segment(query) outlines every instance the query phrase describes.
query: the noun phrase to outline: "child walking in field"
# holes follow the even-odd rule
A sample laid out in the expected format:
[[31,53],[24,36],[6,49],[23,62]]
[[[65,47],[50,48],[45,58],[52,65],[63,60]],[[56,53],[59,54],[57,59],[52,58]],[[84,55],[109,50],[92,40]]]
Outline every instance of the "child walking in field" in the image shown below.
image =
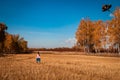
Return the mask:
[[36,58],[36,62],[39,63],[40,63],[41,59],[40,57],[40,53],[38,51]]

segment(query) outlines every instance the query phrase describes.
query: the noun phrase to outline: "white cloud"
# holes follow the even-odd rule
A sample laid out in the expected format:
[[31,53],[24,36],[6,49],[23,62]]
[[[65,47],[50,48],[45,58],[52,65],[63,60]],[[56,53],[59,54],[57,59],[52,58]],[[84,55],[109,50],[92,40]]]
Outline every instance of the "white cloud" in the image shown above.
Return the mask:
[[65,39],[65,43],[71,44],[75,44],[76,43],[76,39],[74,38],[70,38],[66,40]]
[[80,19],[84,20],[86,18],[83,17]]
[[113,13],[110,13],[109,15],[110,17],[114,17]]
[[76,39],[74,38],[69,38],[63,42],[62,45],[65,47],[73,47],[76,43]]

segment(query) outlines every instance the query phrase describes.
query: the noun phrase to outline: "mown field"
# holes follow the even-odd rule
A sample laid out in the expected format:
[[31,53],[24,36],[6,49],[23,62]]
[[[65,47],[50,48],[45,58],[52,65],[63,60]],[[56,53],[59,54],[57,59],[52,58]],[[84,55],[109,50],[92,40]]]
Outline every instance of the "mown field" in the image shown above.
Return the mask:
[[0,80],[120,80],[120,57],[108,57],[96,56],[80,55],[58,54],[60,53],[54,54],[41,54],[42,62],[38,64],[35,62],[36,54],[37,53],[32,53],[34,54],[20,54],[8,55],[4,57],[0,57]]

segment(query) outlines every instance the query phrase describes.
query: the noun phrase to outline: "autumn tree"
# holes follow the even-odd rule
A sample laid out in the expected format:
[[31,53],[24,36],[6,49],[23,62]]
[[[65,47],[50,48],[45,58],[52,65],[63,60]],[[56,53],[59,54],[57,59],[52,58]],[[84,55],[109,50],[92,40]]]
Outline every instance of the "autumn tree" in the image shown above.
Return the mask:
[[96,52],[100,52],[100,49],[104,46],[102,45],[107,45],[105,44],[106,40],[106,27],[105,23],[100,20],[96,21],[93,22],[88,19],[84,20],[81,20],[81,21],[76,33],[77,45],[79,47],[83,49],[84,49],[85,52],[87,48],[88,53],[90,51],[91,52],[95,51]]
[[117,8],[114,13],[114,17],[113,18],[109,24],[109,32],[112,45],[115,49],[116,47],[118,51],[120,54],[120,8]]
[[86,40],[85,42],[86,36],[85,38],[86,33],[86,29],[84,28],[85,24],[85,20],[81,20],[80,25],[78,27],[76,34],[77,46],[79,48],[83,49],[84,48],[85,50],[85,46]]
[[104,22],[100,20],[99,20],[95,22],[94,21],[94,26],[93,39],[94,46],[95,52],[100,52],[100,48],[104,47],[102,46],[105,45],[106,40],[106,36],[105,38],[106,34],[105,28],[106,29]]
[[12,47],[14,52],[19,52],[17,53],[22,52],[27,50],[27,41],[24,40],[24,38],[22,38],[18,35],[12,35],[12,38],[13,42]]
[[15,35],[7,33],[5,30],[7,30],[7,26],[3,23],[0,23],[0,54],[1,52],[4,53],[16,53],[23,52],[27,51],[27,41],[23,40],[25,39],[19,36],[20,35]]
[[27,41],[24,40],[24,38],[21,38],[19,41],[19,47],[20,51],[25,52],[27,51]]
[[7,33],[6,34],[4,44],[4,48],[5,52],[12,53],[13,47],[12,48],[13,44],[13,38],[11,34]]
[[6,35],[4,43],[4,48],[5,52],[10,53],[15,53],[26,52],[27,50],[27,41],[23,40],[25,39],[23,38],[18,35],[14,35],[6,33]]
[[77,45],[79,47],[84,49],[85,52],[87,49],[87,53],[88,52],[93,50],[93,44],[94,46],[93,39],[94,25],[94,23],[88,19],[84,19],[83,21],[82,19],[76,33]]
[[7,30],[7,26],[3,23],[0,23],[0,52],[3,52],[4,43],[5,37],[5,30]]

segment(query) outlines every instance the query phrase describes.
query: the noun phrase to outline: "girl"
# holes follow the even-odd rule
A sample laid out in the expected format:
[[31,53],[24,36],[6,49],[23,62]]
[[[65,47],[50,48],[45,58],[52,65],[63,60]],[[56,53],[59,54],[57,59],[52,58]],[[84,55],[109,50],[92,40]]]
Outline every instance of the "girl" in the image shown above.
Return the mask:
[[40,56],[39,51],[36,57],[36,62],[39,63],[41,59]]

